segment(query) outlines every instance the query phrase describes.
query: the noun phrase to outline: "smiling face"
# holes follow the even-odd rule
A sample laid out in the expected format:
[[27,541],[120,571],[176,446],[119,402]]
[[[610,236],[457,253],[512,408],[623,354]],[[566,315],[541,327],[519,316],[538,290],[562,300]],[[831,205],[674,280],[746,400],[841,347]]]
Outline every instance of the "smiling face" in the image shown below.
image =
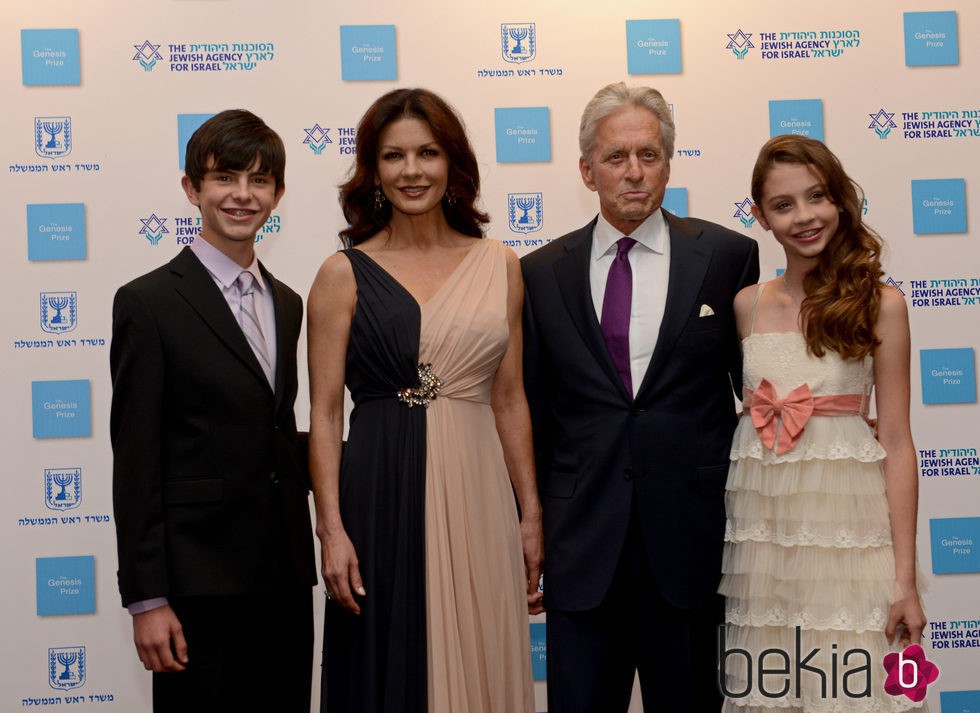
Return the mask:
[[665,155],[659,119],[650,110],[630,105],[611,113],[600,121],[591,156],[580,158],[580,169],[584,183],[589,189],[598,193],[601,213],[606,220],[624,235],[628,235],[661,206],[671,169]]
[[786,253],[787,264],[800,261],[805,269],[812,265],[837,233],[840,220],[839,208],[831,199],[824,179],[811,164],[777,163],[769,168],[763,184],[761,200],[751,210],[764,228],[771,231]]
[[449,173],[449,163],[445,153],[436,140],[427,122],[420,119],[407,117],[392,122],[381,132],[377,160],[377,179],[384,194],[390,203],[394,211],[413,216],[423,215],[437,209],[441,211],[441,201],[446,192]]
[[201,179],[199,188],[195,188],[189,176],[184,176],[182,184],[189,201],[201,210],[201,237],[216,248],[241,264],[243,257],[251,255],[255,236],[277,206],[284,191],[284,186],[277,186],[271,173],[259,171],[260,162],[257,158],[247,170],[213,170],[214,160],[210,160],[207,171]]

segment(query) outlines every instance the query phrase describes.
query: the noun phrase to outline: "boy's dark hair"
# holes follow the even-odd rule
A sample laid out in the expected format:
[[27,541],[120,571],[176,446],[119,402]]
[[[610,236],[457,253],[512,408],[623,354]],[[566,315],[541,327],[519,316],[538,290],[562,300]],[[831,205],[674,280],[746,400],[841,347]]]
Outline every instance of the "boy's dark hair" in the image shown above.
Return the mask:
[[[285,147],[279,135],[265,124],[263,120],[249,111],[237,109],[223,111],[210,118],[194,132],[187,144],[185,159],[185,172],[195,189],[199,190],[202,178],[208,170],[231,171],[248,170],[258,156],[260,171],[269,173],[273,176],[277,190],[284,185],[285,157]],[[213,158],[213,166],[208,164]]]

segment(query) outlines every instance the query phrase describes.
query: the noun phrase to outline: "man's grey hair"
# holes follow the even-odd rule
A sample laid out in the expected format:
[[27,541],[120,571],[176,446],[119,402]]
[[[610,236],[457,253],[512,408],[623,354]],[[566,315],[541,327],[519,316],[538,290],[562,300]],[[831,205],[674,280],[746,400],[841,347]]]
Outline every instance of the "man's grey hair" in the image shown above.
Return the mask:
[[630,106],[647,109],[659,119],[665,159],[668,163],[672,159],[674,150],[675,128],[670,108],[660,92],[650,87],[640,86],[628,86],[622,82],[607,85],[598,91],[585,108],[581,119],[579,137],[581,156],[591,164],[591,155],[595,145],[599,122],[620,109]]

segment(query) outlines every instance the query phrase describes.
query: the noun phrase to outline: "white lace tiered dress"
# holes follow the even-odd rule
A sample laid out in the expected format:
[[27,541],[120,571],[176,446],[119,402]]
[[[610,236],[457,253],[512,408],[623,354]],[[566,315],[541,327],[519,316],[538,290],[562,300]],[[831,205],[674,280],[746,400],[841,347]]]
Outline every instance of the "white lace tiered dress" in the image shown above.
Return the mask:
[[[846,415],[812,416],[793,447],[780,454],[764,445],[750,415],[742,415],[734,437],[728,483],[726,540],[721,591],[726,597],[726,649],[743,649],[751,655],[752,672],[746,680],[746,654],[727,655],[725,712],[778,711],[898,711],[919,707],[904,696],[894,697],[884,692],[882,659],[891,649],[883,633],[893,591],[894,563],[882,466],[885,454],[862,414],[854,412]],[[872,359],[844,360],[832,351],[819,359],[810,354],[800,333],[752,333],[743,342],[745,388],[757,391],[765,378],[780,399],[806,383],[814,397],[857,394],[866,399],[873,385]],[[760,689],[760,652],[776,648],[789,655],[788,673],[767,674]],[[769,653],[764,662],[766,670],[783,670],[787,662],[778,654]],[[869,658],[870,672],[861,668]]]

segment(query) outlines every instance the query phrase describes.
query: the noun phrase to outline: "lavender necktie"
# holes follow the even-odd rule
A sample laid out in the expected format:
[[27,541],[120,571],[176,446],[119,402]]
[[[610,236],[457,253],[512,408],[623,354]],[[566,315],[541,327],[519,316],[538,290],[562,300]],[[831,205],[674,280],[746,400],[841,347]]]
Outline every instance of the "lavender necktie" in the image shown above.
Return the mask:
[[247,271],[242,271],[238,278],[237,283],[241,293],[239,321],[245,336],[271,386],[275,384],[271,361],[263,332],[257,317],[254,296],[255,285],[253,275]]
[[617,251],[609,271],[604,294],[600,326],[615,366],[629,394],[633,396],[630,362],[629,333],[632,293],[632,270],[627,255],[637,241],[627,236],[617,240]]

